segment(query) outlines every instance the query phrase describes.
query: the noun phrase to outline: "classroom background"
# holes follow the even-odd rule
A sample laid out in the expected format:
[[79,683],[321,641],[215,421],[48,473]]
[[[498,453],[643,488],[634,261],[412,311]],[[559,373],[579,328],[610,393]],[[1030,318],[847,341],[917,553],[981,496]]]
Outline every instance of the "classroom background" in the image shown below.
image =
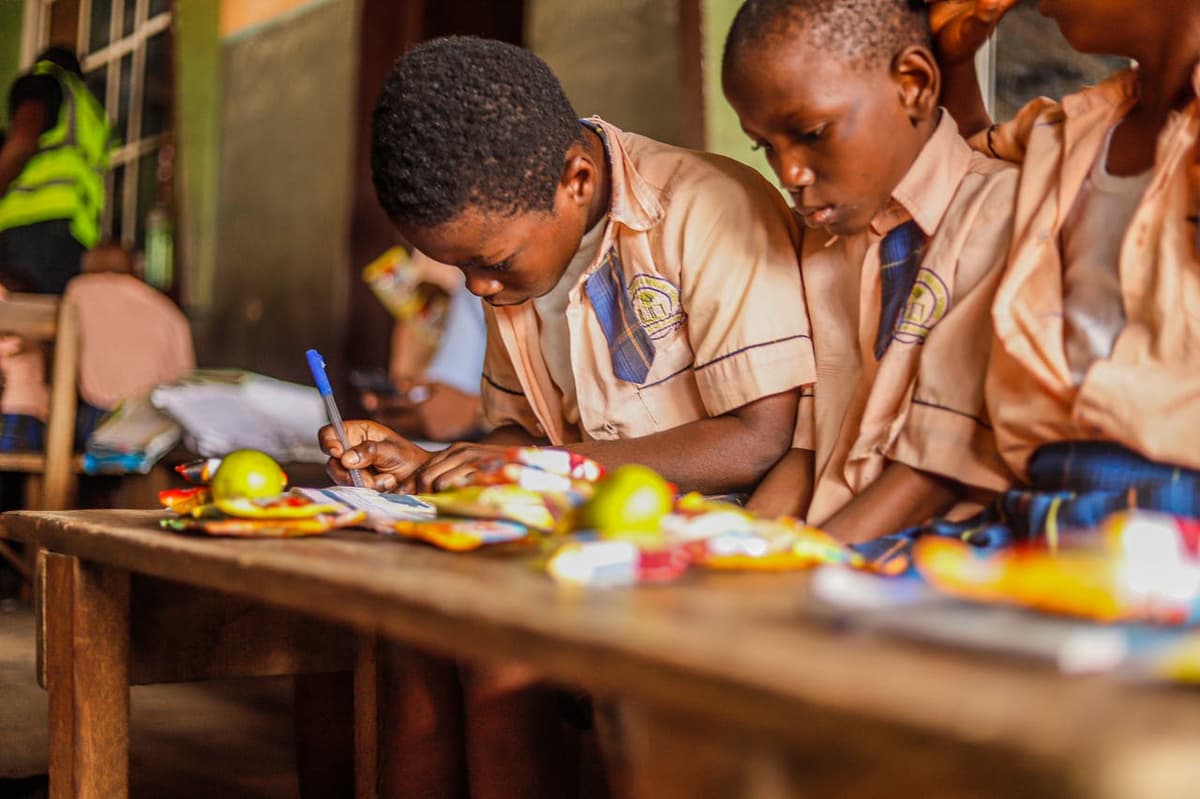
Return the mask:
[[[71,44],[80,54],[87,83],[115,122],[119,143],[109,175],[104,234],[139,252],[166,230],[173,242],[172,257],[143,259],[145,278],[177,299],[192,325],[198,366],[246,369],[288,380],[308,381],[303,351],[314,346],[325,354],[335,381],[354,370],[386,366],[392,321],[360,278],[362,267],[397,241],[373,194],[368,171],[368,119],[378,87],[395,57],[417,41],[445,34],[475,34],[528,46],[551,65],[581,115],[596,115],[663,141],[724,153],[770,174],[760,154],[754,153],[719,91],[720,48],[739,0],[0,0],[0,86],[7,86],[48,43]],[[1056,95],[1111,72],[1111,63],[1071,51],[1050,21],[1038,16],[1032,1],[1005,18],[981,73],[1000,119],[1037,94]]]

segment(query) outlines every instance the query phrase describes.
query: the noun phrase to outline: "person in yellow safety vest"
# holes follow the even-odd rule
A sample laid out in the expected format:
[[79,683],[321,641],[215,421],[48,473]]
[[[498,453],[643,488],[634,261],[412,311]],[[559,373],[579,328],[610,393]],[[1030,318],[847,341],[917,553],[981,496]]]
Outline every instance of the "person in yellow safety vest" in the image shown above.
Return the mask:
[[105,198],[104,175],[109,163],[110,125],[103,108],[83,83],[79,59],[68,49],[54,46],[40,55],[31,71],[14,82],[9,94],[10,131],[0,151],[0,279],[12,289],[55,294],[63,292],[68,281],[80,272],[84,252],[98,243]]

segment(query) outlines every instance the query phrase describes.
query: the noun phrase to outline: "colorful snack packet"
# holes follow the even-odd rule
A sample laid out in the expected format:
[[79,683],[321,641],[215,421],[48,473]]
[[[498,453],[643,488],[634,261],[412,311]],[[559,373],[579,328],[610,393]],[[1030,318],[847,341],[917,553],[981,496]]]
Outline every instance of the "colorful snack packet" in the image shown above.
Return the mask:
[[319,535],[330,530],[356,526],[364,521],[365,515],[357,510],[337,515],[323,515],[302,519],[243,519],[233,518],[203,519],[178,517],[160,520],[161,528],[179,532],[200,533],[212,536],[250,538],[287,538]]
[[820,565],[845,565],[859,567],[864,565],[861,556],[820,530],[789,520],[772,521],[753,518],[747,525],[705,539],[697,560],[700,565],[711,569],[734,570],[779,571],[802,569]]
[[194,485],[206,485],[211,481],[221,462],[221,458],[207,458],[189,462],[175,466],[175,471],[188,482]]
[[664,519],[663,528],[669,538],[690,543],[698,565],[713,569],[775,571],[801,569],[819,565],[841,564],[859,567],[864,565],[861,556],[817,528],[786,518],[771,520],[761,518],[733,503],[711,499],[692,493],[679,498],[676,512]]
[[514,485],[529,491],[540,492],[565,492],[574,491],[584,494],[590,494],[592,484],[562,475],[514,462],[498,462],[474,474],[470,480],[470,485],[479,486]]
[[596,588],[624,587],[641,583],[668,582],[681,576],[691,565],[691,555],[686,547],[678,546],[655,550],[642,550],[635,543],[625,540],[596,540],[592,541],[572,541],[562,544],[547,563],[547,571],[556,582],[568,585]]
[[438,508],[440,515],[513,521],[541,532],[554,532],[573,509],[583,502],[582,496],[574,492],[539,492],[527,490],[516,485],[497,485],[493,486],[472,486],[419,497]]
[[211,494],[208,488],[203,486],[183,489],[166,489],[158,493],[158,500],[166,509],[180,515],[190,515],[195,509],[211,504]]
[[282,494],[275,497],[251,499],[245,498],[219,500],[214,503],[220,511],[229,516],[246,519],[298,519],[309,518],[325,515],[338,515],[350,510],[347,506],[332,502],[316,502],[302,495],[294,494]]
[[511,449],[507,455],[507,461],[539,469],[546,472],[563,476],[577,481],[596,482],[605,475],[604,467],[590,458],[558,449],[534,447],[520,447]]
[[522,525],[511,521],[477,519],[441,519],[425,521],[402,521],[394,523],[392,531],[402,537],[425,542],[442,549],[455,552],[469,551],[488,545],[518,541],[529,537],[528,529]]
[[1077,545],[1054,552],[1041,548],[1015,549],[986,554],[960,541],[935,537],[920,539],[914,550],[914,563],[920,575],[939,590],[974,601],[1017,605],[1053,613],[1081,617],[1107,623],[1136,621],[1163,624],[1186,624],[1200,620],[1200,562],[1195,555],[1196,522],[1144,511],[1118,512],[1106,520],[1088,545]]

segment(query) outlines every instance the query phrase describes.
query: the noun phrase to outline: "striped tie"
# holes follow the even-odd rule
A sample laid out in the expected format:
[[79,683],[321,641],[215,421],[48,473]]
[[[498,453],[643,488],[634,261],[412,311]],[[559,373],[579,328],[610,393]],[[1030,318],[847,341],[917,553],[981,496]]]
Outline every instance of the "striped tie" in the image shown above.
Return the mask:
[[628,293],[620,262],[615,251],[610,249],[603,263],[586,281],[585,290],[607,340],[614,374],[622,380],[641,385],[645,380],[655,357],[655,345],[640,324]]
[[923,255],[926,237],[915,221],[910,220],[890,231],[883,239],[880,246],[881,276],[881,298],[879,323],[875,344],[875,358],[880,361],[891,342],[899,315],[912,290]]

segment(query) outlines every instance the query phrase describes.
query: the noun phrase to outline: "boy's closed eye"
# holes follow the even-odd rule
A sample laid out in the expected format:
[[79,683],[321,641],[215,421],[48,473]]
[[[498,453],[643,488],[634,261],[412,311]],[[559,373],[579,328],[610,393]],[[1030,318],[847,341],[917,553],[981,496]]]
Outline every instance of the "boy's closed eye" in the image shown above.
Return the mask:
[[[788,131],[788,137],[792,142],[811,145],[819,143],[825,138],[830,126],[828,122],[802,129],[792,129]],[[762,151],[768,155],[774,150],[770,144],[760,139],[753,139],[751,146],[752,151]]]
[[815,143],[820,141],[824,138],[829,126],[827,122],[818,125],[801,129],[794,129],[790,131],[790,135],[795,141],[805,143]]

